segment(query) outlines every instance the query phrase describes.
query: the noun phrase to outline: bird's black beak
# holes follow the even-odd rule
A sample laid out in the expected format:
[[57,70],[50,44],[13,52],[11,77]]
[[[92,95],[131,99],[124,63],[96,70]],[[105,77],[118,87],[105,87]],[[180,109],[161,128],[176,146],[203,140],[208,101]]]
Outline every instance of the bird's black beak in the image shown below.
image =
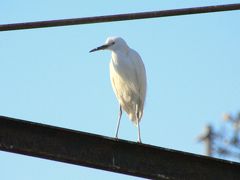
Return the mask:
[[101,46],[100,46],[89,51],[89,53],[100,50],[103,50],[109,47],[111,45],[105,44]]

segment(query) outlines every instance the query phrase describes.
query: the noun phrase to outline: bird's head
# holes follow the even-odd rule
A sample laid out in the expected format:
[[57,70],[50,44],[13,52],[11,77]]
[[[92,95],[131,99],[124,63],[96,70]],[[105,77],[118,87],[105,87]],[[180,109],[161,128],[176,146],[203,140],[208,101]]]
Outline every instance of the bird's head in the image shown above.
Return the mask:
[[112,51],[128,48],[128,46],[126,42],[120,37],[109,37],[103,45],[93,49],[88,52],[92,52],[100,50],[112,50]]

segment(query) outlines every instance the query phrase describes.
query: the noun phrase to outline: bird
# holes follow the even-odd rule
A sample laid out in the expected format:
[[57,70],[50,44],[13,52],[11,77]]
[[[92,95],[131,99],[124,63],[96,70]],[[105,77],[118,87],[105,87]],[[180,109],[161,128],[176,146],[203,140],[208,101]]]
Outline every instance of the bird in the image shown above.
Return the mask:
[[110,78],[112,87],[119,104],[119,111],[116,130],[115,137],[118,140],[118,133],[123,110],[126,112],[129,118],[134,124],[137,128],[138,132],[138,137],[137,142],[141,143],[140,123],[143,113],[146,95],[147,85],[147,80],[145,67],[140,55],[134,49],[130,48],[124,39],[120,37],[108,37],[105,43],[102,45],[89,51],[90,53],[101,50],[109,50],[112,52],[109,67],[110,65]]

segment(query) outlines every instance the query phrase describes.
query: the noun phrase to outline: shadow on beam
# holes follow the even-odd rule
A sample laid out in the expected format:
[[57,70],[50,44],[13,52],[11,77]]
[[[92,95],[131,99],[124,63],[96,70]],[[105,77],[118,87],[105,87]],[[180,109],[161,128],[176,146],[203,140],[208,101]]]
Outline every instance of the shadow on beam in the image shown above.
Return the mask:
[[6,117],[0,116],[0,150],[53,160],[78,165],[90,167],[125,174],[153,179],[183,179],[188,180],[192,179],[196,180],[200,179],[209,180],[215,179],[222,180],[220,179],[239,180],[240,178],[240,164],[223,160],[177,151],[153,146],[120,140],[116,141],[114,139],[92,134],[66,129],[47,125],[25,121]]

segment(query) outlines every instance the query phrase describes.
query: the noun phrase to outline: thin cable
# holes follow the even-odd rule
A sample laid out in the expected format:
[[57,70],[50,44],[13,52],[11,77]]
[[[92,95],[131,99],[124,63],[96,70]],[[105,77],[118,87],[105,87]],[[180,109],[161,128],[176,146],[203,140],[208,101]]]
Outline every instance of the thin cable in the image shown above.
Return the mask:
[[20,23],[8,24],[4,24],[0,25],[0,31],[4,31],[17,30],[26,29],[43,28],[48,27],[67,26],[71,25],[90,24],[96,23],[111,22],[117,21],[134,20],[138,19],[155,18],[159,17],[176,16],[183,15],[196,14],[205,13],[216,12],[225,11],[240,10],[240,3],[236,4],[230,4],[222,5],[210,6],[200,7],[188,8],[180,9],[166,10],[160,11],[142,12],[138,13],[120,14],[114,15],[100,16],[92,17],[78,18],[70,19],[52,20],[46,21],[30,22]]

